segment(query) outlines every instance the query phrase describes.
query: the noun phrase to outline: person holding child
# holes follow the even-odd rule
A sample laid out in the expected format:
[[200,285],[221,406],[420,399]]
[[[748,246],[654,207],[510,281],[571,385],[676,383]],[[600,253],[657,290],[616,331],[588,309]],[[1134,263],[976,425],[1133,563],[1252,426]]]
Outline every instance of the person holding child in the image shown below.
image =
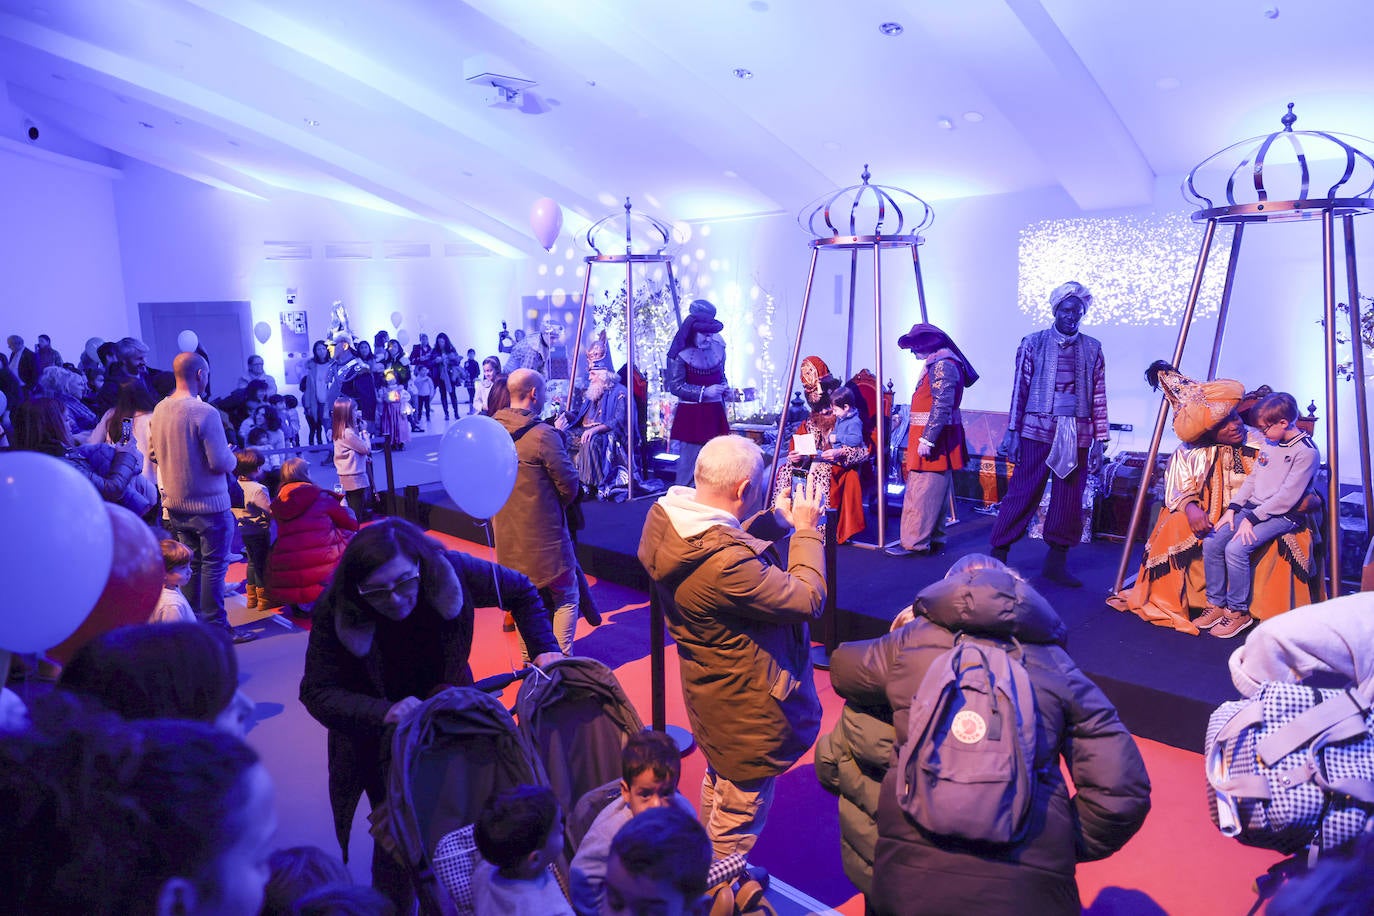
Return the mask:
[[1295,398],[1289,393],[1271,393],[1256,406],[1257,426],[1266,439],[1256,465],[1202,544],[1207,606],[1195,626],[1223,639],[1233,637],[1254,622],[1250,613],[1252,557],[1271,541],[1296,531],[1305,521],[1297,510],[1320,465],[1319,451],[1309,436],[1297,426],[1298,408]]

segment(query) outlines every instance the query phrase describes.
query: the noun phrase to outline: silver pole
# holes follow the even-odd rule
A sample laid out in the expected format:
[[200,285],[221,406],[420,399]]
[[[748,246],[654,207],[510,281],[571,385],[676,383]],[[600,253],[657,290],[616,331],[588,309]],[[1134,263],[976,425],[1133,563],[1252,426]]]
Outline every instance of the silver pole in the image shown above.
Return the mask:
[[1218,311],[1217,324],[1208,371],[1207,379],[1212,380],[1216,378],[1223,341],[1223,333],[1227,319],[1244,227],[1244,222],[1235,225],[1221,299]]
[[796,337],[784,386],[783,402],[781,406],[776,440],[773,458],[770,468],[768,487],[774,487],[777,477],[777,470],[784,443],[783,438],[786,430],[787,414],[791,398],[786,392],[790,391],[792,380],[796,378],[800,350],[818,257],[819,248],[813,247],[812,256],[802,303]]
[[922,323],[928,323],[927,305],[924,290],[922,273],[920,265],[919,248],[919,241],[913,241],[911,245],[912,255],[919,309]]
[[[1325,419],[1328,455],[1327,552],[1330,598],[1340,597],[1340,527],[1339,498],[1336,364],[1337,360],[1334,260],[1334,213],[1329,207],[1323,210],[1322,235],[1322,254],[1324,293],[1324,331],[1325,341],[1327,414]],[[1356,348],[1362,344],[1358,336],[1354,342]]]
[[584,261],[586,267],[576,335],[574,341],[569,366],[569,382],[565,410],[570,410],[572,406],[572,399],[575,388],[576,364],[581,355],[581,348],[584,332],[590,282],[594,260],[587,257]]
[[628,470],[627,501],[634,498],[635,466],[635,436],[637,412],[634,391],[634,362],[635,342],[634,331],[633,270],[634,264],[630,257],[629,234],[629,211],[627,198],[626,310],[626,326],[627,368],[626,372],[627,394],[627,413],[626,422],[627,434],[626,453]]
[[[1140,523],[1165,426],[1168,408],[1168,400],[1162,397],[1139,489],[1136,495],[1116,576],[1112,590],[1114,594],[1120,592],[1127,573],[1133,542]],[[1217,225],[1217,219],[1213,218],[1208,220],[1186,305],[1181,321],[1172,362],[1176,366],[1180,364],[1200,291],[1208,256]]]
[[849,292],[847,319],[847,333],[845,355],[845,372],[844,381],[847,382],[854,376],[852,367],[853,357],[855,312],[857,261],[858,248],[851,248],[851,256]]
[[881,283],[881,235],[875,237],[873,252],[875,341],[875,361],[876,365],[875,396],[877,464],[877,522],[878,526],[876,546],[880,551],[887,546],[886,533],[886,501],[887,490],[886,467],[886,445],[888,418],[884,409],[883,388],[882,288]]
[[1365,520],[1374,520],[1374,489],[1371,485],[1371,466],[1363,337],[1356,264],[1356,249],[1353,228],[1353,215],[1348,214],[1343,217],[1343,223],[1352,346],[1352,369],[1354,376],[1354,392],[1358,425],[1357,431],[1361,464],[1361,478],[1365,508]]

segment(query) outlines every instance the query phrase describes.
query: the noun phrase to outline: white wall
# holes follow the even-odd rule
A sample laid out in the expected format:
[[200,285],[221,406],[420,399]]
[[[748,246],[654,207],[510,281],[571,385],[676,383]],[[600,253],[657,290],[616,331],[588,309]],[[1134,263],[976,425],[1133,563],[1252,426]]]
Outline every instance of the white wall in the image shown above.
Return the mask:
[[89,169],[55,155],[42,160],[0,145],[0,274],[5,280],[0,297],[0,338],[17,332],[31,348],[38,334],[46,332],[65,359],[76,362],[88,337],[120,338],[136,325],[125,305],[113,187],[121,183],[113,171]]
[[[412,343],[420,332],[448,331],[456,346],[494,347],[501,320],[517,316],[516,262],[498,258],[445,258],[443,243],[457,239],[431,223],[292,192],[274,192],[271,201],[215,189],[147,165],[131,162],[115,194],[129,308],[153,301],[251,300],[254,324],[265,321],[273,331],[267,343],[256,345],[270,372],[281,373],[280,312],[286,308],[307,309],[311,339],[324,337],[333,300],[344,300],[354,332],[369,336],[381,328],[396,334],[390,315],[397,311]],[[309,261],[270,261],[265,258],[266,241],[310,242],[313,256]],[[357,261],[325,259],[325,242],[373,242],[373,259]],[[382,255],[382,241],[423,241],[431,244],[430,258],[387,260]],[[287,288],[298,291],[295,306],[286,304]]]

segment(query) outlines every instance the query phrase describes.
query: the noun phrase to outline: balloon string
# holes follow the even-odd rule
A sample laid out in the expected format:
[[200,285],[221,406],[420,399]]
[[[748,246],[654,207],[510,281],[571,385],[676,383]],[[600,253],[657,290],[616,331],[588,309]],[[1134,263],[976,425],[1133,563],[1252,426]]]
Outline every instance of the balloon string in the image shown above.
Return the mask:
[[[501,593],[498,565],[495,558],[495,550],[492,531],[491,519],[481,520],[481,524],[486,536],[487,545],[492,551],[491,569],[494,589],[496,593],[496,601],[498,609],[505,611]],[[511,651],[510,641],[506,640],[506,650],[509,669],[513,674],[518,670]]]

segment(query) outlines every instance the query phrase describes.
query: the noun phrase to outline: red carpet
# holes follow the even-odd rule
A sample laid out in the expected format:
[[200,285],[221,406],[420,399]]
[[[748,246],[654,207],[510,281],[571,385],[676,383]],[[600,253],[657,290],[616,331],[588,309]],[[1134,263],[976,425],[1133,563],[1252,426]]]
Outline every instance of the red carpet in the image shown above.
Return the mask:
[[[1193,914],[1244,913],[1253,902],[1251,881],[1279,858],[1276,854],[1246,848],[1222,836],[1209,821],[1200,756],[1150,741],[1140,740],[1153,785],[1153,809],[1142,831],[1119,853],[1106,861],[1082,865],[1078,871],[1080,891],[1087,912],[1094,914]],[[751,858],[782,880],[846,914],[863,914],[862,899],[844,876],[840,864],[837,801],[818,786],[808,754],[780,782],[772,816]],[[647,596],[625,587],[594,581],[594,591],[606,620],[597,630],[578,622],[577,650],[612,665],[629,696],[647,722],[651,695],[648,651]],[[674,651],[667,654],[667,714],[669,723],[686,727]],[[508,636],[506,653],[487,652],[471,660],[477,677],[509,670],[519,651]],[[681,790],[695,802],[705,764],[699,749],[684,757]],[[815,672],[824,710],[823,730],[833,728],[842,705],[823,670]],[[499,611],[479,610],[478,633],[500,631]],[[490,549],[443,535],[435,535],[454,548],[490,557]]]

